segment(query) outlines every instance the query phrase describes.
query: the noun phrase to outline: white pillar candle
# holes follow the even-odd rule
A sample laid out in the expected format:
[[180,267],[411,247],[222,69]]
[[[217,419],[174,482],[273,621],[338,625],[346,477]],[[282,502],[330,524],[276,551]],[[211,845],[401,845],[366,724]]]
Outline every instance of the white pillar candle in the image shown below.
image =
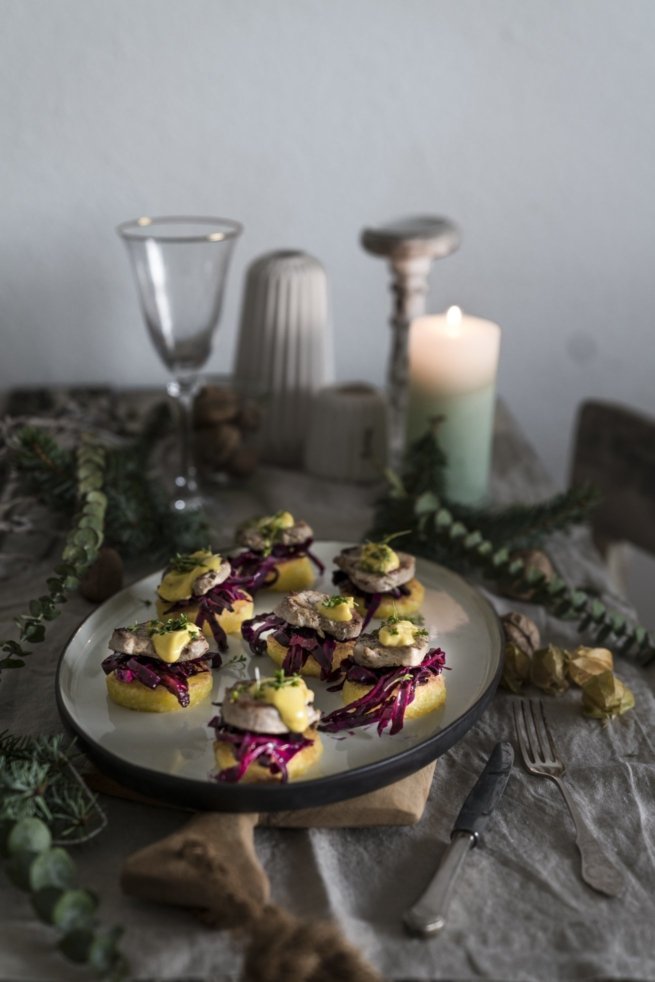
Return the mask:
[[494,412],[495,386],[500,340],[500,327],[492,322],[463,314],[459,307],[452,307],[443,315],[420,317],[411,323],[409,339],[410,390],[407,418],[407,438],[409,443],[422,436],[436,417],[444,417],[436,429],[437,439],[447,458],[445,481],[446,494],[452,500],[465,504],[475,505],[483,501],[487,493]]

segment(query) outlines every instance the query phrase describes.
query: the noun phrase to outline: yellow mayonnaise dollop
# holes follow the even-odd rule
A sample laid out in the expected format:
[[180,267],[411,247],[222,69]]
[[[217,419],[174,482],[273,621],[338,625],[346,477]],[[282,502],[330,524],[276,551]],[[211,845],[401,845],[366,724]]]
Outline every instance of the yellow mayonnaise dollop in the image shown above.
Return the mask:
[[361,550],[359,564],[367,571],[382,574],[391,572],[399,568],[400,564],[400,560],[396,552],[385,543],[366,543]]
[[338,596],[329,598],[328,601],[322,602],[317,604],[316,609],[319,614],[331,620],[338,622],[348,622],[352,620],[355,603],[354,598],[349,596]]
[[197,578],[210,571],[217,571],[223,563],[222,557],[207,550],[201,550],[179,558],[178,565],[185,567],[176,569],[174,565],[166,572],[158,589],[159,596],[164,600],[170,602],[188,599],[192,596],[194,583]]
[[174,663],[178,661],[183,650],[187,644],[198,636],[200,632],[194,624],[179,630],[175,630],[152,634],[152,643],[157,656],[163,661],[170,664]]
[[410,620],[399,620],[392,624],[384,625],[379,629],[378,638],[381,644],[388,647],[394,647],[409,646],[414,645],[417,628]]
[[284,677],[281,672],[271,679],[264,679],[250,686],[250,695],[254,698],[262,701],[276,708],[284,724],[290,732],[299,733],[304,732],[309,726],[308,690],[303,680],[298,676]]

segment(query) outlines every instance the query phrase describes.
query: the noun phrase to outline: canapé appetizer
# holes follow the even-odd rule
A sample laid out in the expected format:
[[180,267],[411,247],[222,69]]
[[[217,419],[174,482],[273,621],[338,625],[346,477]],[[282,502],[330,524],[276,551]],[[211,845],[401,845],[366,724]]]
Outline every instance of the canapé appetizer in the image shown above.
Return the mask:
[[108,644],[112,652],[102,663],[109,697],[116,703],[130,709],[149,712],[167,712],[190,708],[206,697],[212,691],[211,655],[207,641],[198,627],[189,622],[185,614],[164,620],[153,620],[115,629]]
[[345,549],[333,560],[338,569],[333,575],[333,581],[342,593],[354,596],[357,606],[365,612],[365,627],[373,617],[387,618],[395,614],[406,616],[417,612],[423,602],[425,593],[424,586],[415,578],[415,558],[409,554],[392,549],[387,542],[369,542]]
[[428,633],[408,620],[391,616],[376,632],[362,634],[355,644],[352,656],[342,662],[343,677],[339,683],[330,687],[330,691],[341,689],[346,706],[331,713],[322,720],[320,728],[331,733],[376,723],[379,735],[388,727],[391,734],[395,734],[402,728],[404,720],[421,717],[441,707],[446,700],[446,689],[442,673],[445,663],[445,653],[439,648],[431,648]]
[[352,652],[354,641],[362,631],[363,619],[356,607],[353,598],[340,595],[330,596],[311,589],[288,595],[272,612],[259,615],[243,624],[242,635],[254,654],[266,654],[289,675],[297,673],[327,679]]
[[313,706],[314,695],[299,675],[286,676],[279,670],[273,678],[249,679],[238,682],[227,690],[219,714],[209,722],[215,733],[214,751],[218,770],[217,780],[226,782],[286,780],[300,777],[321,757],[322,747],[316,726],[321,714]]
[[232,557],[232,564],[236,575],[243,578],[251,591],[264,587],[280,592],[297,591],[311,587],[315,579],[315,569],[322,573],[325,567],[310,549],[313,539],[313,531],[305,521],[297,520],[287,511],[280,511],[273,515],[250,519],[237,529],[237,544],[246,548]]
[[169,617],[184,613],[190,621],[202,629],[207,638],[214,639],[220,652],[227,650],[227,635],[239,632],[243,621],[253,616],[253,596],[234,578],[230,560],[208,550],[200,550],[189,554],[177,555],[169,561],[162,580],[157,589],[157,610],[160,617]]

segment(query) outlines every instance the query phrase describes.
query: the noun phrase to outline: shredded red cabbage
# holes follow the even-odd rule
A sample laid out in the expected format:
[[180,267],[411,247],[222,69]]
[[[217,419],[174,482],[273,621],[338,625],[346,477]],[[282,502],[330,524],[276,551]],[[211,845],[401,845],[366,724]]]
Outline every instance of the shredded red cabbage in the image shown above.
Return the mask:
[[321,667],[321,680],[328,680],[332,672],[332,663],[337,640],[327,636],[319,636],[316,631],[310,628],[302,628],[291,625],[273,613],[265,613],[247,621],[242,626],[242,635],[255,655],[264,655],[267,649],[265,633],[271,634],[274,639],[288,651],[281,665],[286,676],[299,673],[311,655]]
[[339,683],[330,687],[328,691],[338,691],[348,681],[372,686],[371,690],[355,701],[325,716],[319,724],[319,729],[329,732],[337,732],[377,723],[377,734],[382,734],[386,727],[390,726],[389,734],[395,734],[403,727],[405,711],[415,697],[417,686],[424,685],[442,672],[445,667],[445,654],[441,648],[430,649],[419,666],[403,666],[381,669],[370,669],[355,663],[351,656],[343,660],[341,667],[345,672]]
[[266,555],[253,549],[246,549],[230,559],[234,576],[230,579],[244,586],[252,593],[262,588],[272,586],[279,577],[279,571],[276,564],[281,560],[289,560],[307,556],[322,575],[326,567],[310,549],[314,539],[310,537],[302,543],[293,545],[273,544],[270,554]]
[[250,731],[243,731],[224,723],[220,715],[211,720],[208,725],[214,727],[216,740],[230,744],[237,759],[237,764],[219,772],[216,778],[220,782],[237,783],[244,775],[250,765],[255,762],[269,769],[272,775],[280,774],[283,782],[288,780],[287,764],[298,752],[311,745],[312,741],[300,734],[290,733],[282,735],[262,734]]
[[214,668],[220,668],[222,663],[220,652],[226,652],[228,647],[227,635],[219,623],[215,615],[219,615],[225,610],[233,611],[233,605],[236,600],[250,600],[249,594],[242,589],[242,585],[230,577],[225,581],[217,585],[202,596],[172,602],[163,613],[164,618],[182,612],[192,607],[197,607],[198,611],[195,618],[195,624],[202,629],[204,624],[208,623],[213,637],[217,645],[219,652],[212,655],[212,664]]
[[332,582],[338,586],[341,592],[353,596],[358,600],[363,602],[366,610],[366,614],[362,628],[363,632],[375,615],[383,599],[390,597],[397,599],[405,596],[409,596],[411,592],[408,586],[404,585],[397,587],[383,593],[368,593],[358,588],[343,570],[338,570],[333,573]]
[[131,655],[113,652],[102,661],[101,666],[106,675],[114,672],[118,681],[127,684],[137,681],[154,690],[159,684],[175,695],[183,709],[188,706],[190,699],[188,685],[188,678],[209,670],[209,665],[206,657],[170,664],[163,662],[159,659],[143,655]]

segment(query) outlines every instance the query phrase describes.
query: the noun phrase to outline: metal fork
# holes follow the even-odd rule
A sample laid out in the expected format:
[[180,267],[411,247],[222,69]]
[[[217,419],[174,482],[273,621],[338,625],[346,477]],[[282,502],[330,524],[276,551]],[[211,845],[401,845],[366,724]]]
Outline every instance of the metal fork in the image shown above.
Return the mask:
[[576,842],[582,860],[582,878],[592,888],[608,896],[618,896],[624,889],[624,876],[604,854],[584,820],[562,779],[565,772],[565,766],[556,748],[552,734],[546,719],[542,699],[520,699],[514,701],[514,715],[517,738],[524,765],[531,774],[549,778],[557,785],[568,808],[576,829]]

